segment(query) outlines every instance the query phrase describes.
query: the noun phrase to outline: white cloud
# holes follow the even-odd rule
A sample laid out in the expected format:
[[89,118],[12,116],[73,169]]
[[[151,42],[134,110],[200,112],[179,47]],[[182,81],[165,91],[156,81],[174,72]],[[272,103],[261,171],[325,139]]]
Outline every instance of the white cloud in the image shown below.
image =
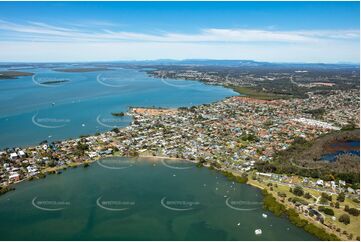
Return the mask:
[[257,29],[227,29],[213,28],[203,29],[194,34],[178,33],[174,32],[151,34],[112,30],[112,24],[104,24],[104,29],[99,29],[98,25],[96,30],[86,27],[71,25],[67,27],[50,25],[45,23],[31,22],[24,24],[13,23],[0,20],[0,61],[102,61],[132,59],[150,59],[173,58],[177,59],[196,58],[231,59],[252,59],[264,61],[299,62],[337,62],[344,61],[359,62],[359,30],[316,30],[282,31],[269,28],[263,30]]
[[0,30],[4,30],[9,32],[18,33],[26,40],[42,40],[46,39],[49,41],[91,41],[102,42],[123,41],[146,42],[236,42],[287,42],[291,43],[308,42],[316,42],[328,39],[354,40],[359,38],[359,30],[336,30],[288,31],[280,31],[268,29],[264,30],[254,29],[218,29],[214,28],[202,29],[198,34],[187,34],[174,32],[157,34],[147,34],[135,32],[115,31],[109,29],[96,31],[82,28],[67,28],[55,26],[37,22],[28,22],[28,24],[17,24],[0,20]]

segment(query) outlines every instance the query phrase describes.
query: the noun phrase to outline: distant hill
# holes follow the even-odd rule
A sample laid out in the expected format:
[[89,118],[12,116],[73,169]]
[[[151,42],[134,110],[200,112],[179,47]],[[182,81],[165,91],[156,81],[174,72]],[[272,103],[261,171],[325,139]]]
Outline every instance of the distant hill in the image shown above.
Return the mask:
[[266,62],[262,62],[251,60],[228,60],[194,59],[177,60],[167,59],[161,59],[159,60],[155,60],[133,61],[124,61],[110,62],[113,63],[123,63],[143,65],[184,65],[207,66],[214,66],[237,67],[256,67],[279,68],[295,68],[318,69],[336,69],[343,68],[341,69],[350,68],[359,68],[359,64],[338,63],[336,64],[312,63],[284,63]]

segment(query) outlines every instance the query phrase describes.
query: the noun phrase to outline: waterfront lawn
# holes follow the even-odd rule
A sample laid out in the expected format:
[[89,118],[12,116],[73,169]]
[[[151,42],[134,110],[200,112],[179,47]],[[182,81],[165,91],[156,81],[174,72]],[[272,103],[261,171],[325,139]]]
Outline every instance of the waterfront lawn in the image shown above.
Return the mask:
[[226,87],[228,87],[232,89],[242,95],[243,95],[257,99],[266,100],[284,99],[288,99],[293,97],[290,95],[286,95],[271,93],[259,91],[255,89],[248,87],[243,87],[231,85],[230,85]]
[[[333,210],[335,214],[336,220],[332,220],[332,216],[327,215],[323,213],[325,220],[325,224],[327,224],[335,227],[335,229],[331,229],[314,220],[309,217],[305,216],[301,213],[301,218],[305,219],[318,227],[324,229],[330,233],[333,233],[343,240],[349,240],[348,236],[342,233],[345,231],[349,234],[353,234],[353,241],[360,235],[360,216],[353,216],[344,211],[344,206],[347,205],[350,207],[359,209],[359,205],[350,199],[346,197],[345,202],[340,203],[340,208],[338,209],[334,207],[326,206]],[[294,209],[294,205],[292,203],[288,202],[288,198],[292,198],[297,197],[290,191],[290,187],[286,185],[278,184],[275,186],[276,183],[272,182],[272,186],[268,186],[270,182],[266,181],[261,181],[249,179],[248,183],[261,189],[266,189],[268,193],[272,194],[276,199],[288,208]],[[311,189],[307,188],[303,188],[305,193],[310,193],[313,197],[307,199],[303,197],[304,196],[299,197],[311,204],[316,203],[314,198],[321,197],[321,192]],[[338,218],[345,213],[350,216],[350,224],[346,225],[338,221]],[[282,199],[278,196],[278,193],[282,193],[286,194],[284,201],[285,202],[281,202]],[[337,195],[332,195],[332,202],[335,203]],[[318,209],[319,205],[312,206],[316,209]],[[340,228],[340,232],[336,232],[336,228]]]

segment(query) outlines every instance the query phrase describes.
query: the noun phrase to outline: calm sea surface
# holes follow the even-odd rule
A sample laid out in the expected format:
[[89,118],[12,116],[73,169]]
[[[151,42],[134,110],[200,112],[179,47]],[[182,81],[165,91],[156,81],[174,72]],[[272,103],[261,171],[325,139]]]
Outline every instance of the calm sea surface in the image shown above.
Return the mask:
[[[217,172],[204,168],[198,168],[191,164],[178,161],[160,160],[156,161],[118,158],[111,161],[104,160],[87,167],[70,168],[59,175],[48,175],[45,179],[19,183],[15,190],[0,197],[0,240],[7,240],[316,240],[313,236],[296,227],[284,218],[276,217],[262,209],[262,196],[260,190],[244,184],[236,184],[228,180]],[[255,229],[262,229],[262,235],[255,235]],[[266,219],[262,214],[268,214]]]
[[166,80],[150,77],[144,72],[131,69],[115,69],[107,71],[102,71],[79,73],[68,73],[55,71],[50,68],[22,69],[22,71],[34,72],[36,76],[19,77],[18,79],[0,80],[0,148],[19,146],[33,145],[45,140],[51,141],[76,137],[112,129],[114,127],[123,127],[128,125],[130,121],[129,117],[116,118],[110,114],[116,112],[127,111],[129,106],[141,106],[172,107],[189,106],[213,102],[237,94],[231,90],[222,87],[206,85],[196,81]]

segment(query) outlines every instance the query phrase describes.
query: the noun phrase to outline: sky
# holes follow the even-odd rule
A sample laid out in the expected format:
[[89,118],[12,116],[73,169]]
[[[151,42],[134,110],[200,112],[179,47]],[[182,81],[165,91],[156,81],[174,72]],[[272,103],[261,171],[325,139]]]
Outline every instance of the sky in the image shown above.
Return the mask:
[[59,62],[176,59],[243,59],[274,62],[288,62],[359,63],[360,55],[360,9],[359,2],[0,2],[0,62]]

